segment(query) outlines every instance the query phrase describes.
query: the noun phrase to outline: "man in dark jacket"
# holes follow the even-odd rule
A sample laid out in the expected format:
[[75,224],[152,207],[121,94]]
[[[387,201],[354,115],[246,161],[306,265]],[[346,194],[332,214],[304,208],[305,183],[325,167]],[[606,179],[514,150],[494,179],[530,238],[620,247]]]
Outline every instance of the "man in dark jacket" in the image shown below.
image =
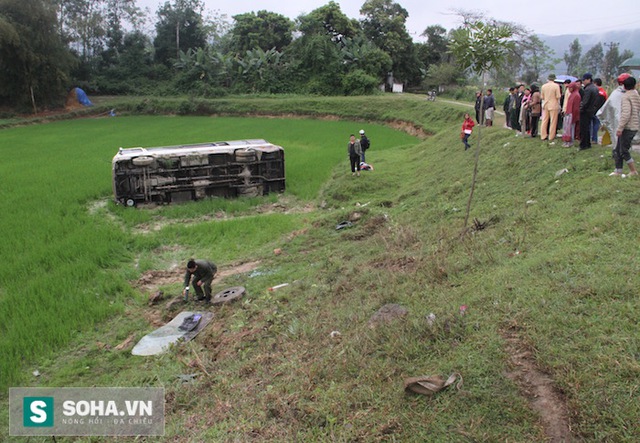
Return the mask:
[[483,120],[482,105],[482,93],[479,91],[477,91],[476,94],[475,109],[476,117],[476,121],[479,125]]
[[349,144],[348,142],[347,150],[350,161],[352,175],[360,176],[360,164],[362,156],[362,149],[359,140],[356,140],[355,135],[351,133]]
[[362,152],[361,161],[363,163],[365,163],[365,159],[366,151],[370,146],[370,141],[366,135],[364,130],[362,128],[359,132],[360,136],[360,143]]
[[524,96],[524,92],[525,88],[523,84],[519,84],[515,90],[514,99],[515,100],[511,115],[511,127],[515,130],[522,132],[522,130],[519,118],[522,104],[522,100]]
[[583,94],[580,105],[580,145],[579,150],[585,150],[591,148],[591,135],[590,131],[591,127],[591,121],[597,110],[597,106],[599,93],[597,88],[592,81],[592,74],[587,72],[582,76],[582,83],[584,87]]
[[492,126],[492,122],[494,117],[495,105],[495,99],[492,93],[492,89],[487,89],[486,95],[483,102],[484,113],[485,125],[488,126]]
[[204,300],[206,303],[210,303],[211,299],[211,283],[217,271],[216,265],[210,261],[197,259],[199,260],[190,259],[188,262],[184,280],[184,284],[183,297],[191,281],[198,301]]
[[511,104],[514,100],[514,94],[515,88],[510,86],[509,91],[509,92],[505,99],[503,103],[503,111],[505,115],[505,123],[508,128],[512,127],[510,116],[510,112]]

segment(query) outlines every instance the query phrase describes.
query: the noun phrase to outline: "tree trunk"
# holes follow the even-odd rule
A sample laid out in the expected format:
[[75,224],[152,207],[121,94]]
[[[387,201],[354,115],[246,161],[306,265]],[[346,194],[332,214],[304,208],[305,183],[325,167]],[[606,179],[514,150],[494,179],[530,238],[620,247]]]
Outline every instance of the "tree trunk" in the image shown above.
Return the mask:
[[[481,144],[482,124],[478,124],[478,135],[476,147],[474,167],[470,192],[467,204],[465,218],[464,222],[464,226],[465,232],[468,225],[468,221],[470,213],[471,204],[475,188],[476,182],[477,173],[479,161],[479,157]],[[486,85],[485,78],[485,73],[483,72],[481,77],[483,81],[483,86],[481,90],[481,103],[480,110],[482,116],[484,112],[483,108],[485,96],[484,93],[484,89]],[[485,118],[480,118],[481,122],[485,122]]]
[[30,86],[30,93],[33,110],[33,114],[37,114],[37,109],[34,92],[33,87],[34,86]]
[[179,34],[180,24],[179,19],[176,23],[176,58],[179,59],[180,47],[180,41]]

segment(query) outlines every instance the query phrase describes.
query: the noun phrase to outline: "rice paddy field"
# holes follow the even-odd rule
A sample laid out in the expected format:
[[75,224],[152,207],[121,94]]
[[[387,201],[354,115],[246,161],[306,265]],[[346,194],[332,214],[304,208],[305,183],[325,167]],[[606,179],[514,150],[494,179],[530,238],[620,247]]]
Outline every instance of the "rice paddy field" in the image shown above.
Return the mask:
[[[196,226],[187,233],[171,228],[153,238],[138,240],[120,226],[148,223],[159,211],[129,210],[112,207],[111,159],[120,147],[147,147],[254,138],[263,138],[286,148],[286,194],[302,201],[313,201],[337,164],[345,161],[349,133],[357,133],[361,125],[355,122],[246,118],[136,116],[111,118],[89,118],[0,130],[0,152],[3,158],[0,169],[3,184],[0,188],[1,227],[4,237],[0,245],[0,332],[0,385],[3,389],[24,379],[23,365],[37,356],[48,355],[92,326],[122,311],[124,301],[134,295],[127,279],[135,277],[134,259],[145,261],[145,250],[167,240],[172,244],[183,240],[193,252],[211,254],[219,260],[233,260],[251,254],[252,248],[270,242],[280,233],[292,231],[301,224],[298,216],[274,215],[236,222],[222,233],[213,233],[209,227],[199,234]],[[184,219],[218,211],[243,211],[265,200],[233,201],[219,200],[162,209],[168,218]],[[367,126],[378,150],[416,142],[412,136],[380,126]],[[93,209],[108,204],[118,223]]]

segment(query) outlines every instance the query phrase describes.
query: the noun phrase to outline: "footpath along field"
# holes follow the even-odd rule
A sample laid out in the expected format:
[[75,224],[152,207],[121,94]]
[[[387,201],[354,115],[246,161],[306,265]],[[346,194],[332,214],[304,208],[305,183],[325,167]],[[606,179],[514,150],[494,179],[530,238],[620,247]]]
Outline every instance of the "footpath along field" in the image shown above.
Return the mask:
[[[640,369],[640,340],[637,330],[638,257],[632,242],[639,230],[638,180],[608,178],[612,163],[606,147],[580,153],[517,137],[500,126],[483,130],[478,183],[472,204],[470,226],[463,235],[463,223],[473,167],[473,151],[465,152],[458,135],[463,108],[408,96],[400,98],[346,99],[316,106],[374,121],[389,121],[388,111],[403,106],[404,127],[434,134],[423,141],[384,127],[361,122],[248,118],[136,117],[84,120],[1,130],[0,148],[9,162],[0,166],[4,212],[2,232],[11,232],[0,253],[10,255],[1,267],[1,348],[15,364],[0,367],[4,386],[164,386],[167,392],[167,435],[157,441],[519,441],[637,441],[640,437],[638,393]],[[109,204],[109,163],[118,145],[165,144],[238,137],[259,127],[261,132],[242,137],[262,137],[287,148],[287,194],[245,201],[209,201],[149,210],[127,210]],[[155,358],[132,357],[129,348],[115,349],[129,338],[135,341],[172,313],[146,306],[150,290],[179,291],[181,283],[164,280],[141,285],[140,277],[172,275],[186,255],[209,256],[228,272],[214,283],[219,288],[241,284],[248,289],[243,301],[214,309],[214,321],[195,341]],[[345,137],[364,126],[373,142],[368,158],[376,170],[354,179],[347,171]],[[431,397],[403,393],[403,380],[409,376],[459,374],[462,381]],[[372,327],[375,311],[392,302],[407,309],[402,318]],[[223,106],[259,109],[260,100],[241,100]],[[335,225],[351,219],[353,227],[336,232]],[[291,284],[272,293],[267,288],[286,281]],[[57,441],[110,441],[98,437]],[[276,113],[270,101],[263,113]],[[0,436],[8,431],[4,414]]]

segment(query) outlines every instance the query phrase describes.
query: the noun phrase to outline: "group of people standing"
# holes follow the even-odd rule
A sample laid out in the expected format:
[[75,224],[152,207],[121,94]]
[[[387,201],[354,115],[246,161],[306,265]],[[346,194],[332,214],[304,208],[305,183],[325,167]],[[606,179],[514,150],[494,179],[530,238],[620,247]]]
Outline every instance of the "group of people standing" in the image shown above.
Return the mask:
[[573,81],[567,78],[562,85],[557,83],[555,74],[550,74],[547,82],[541,88],[542,111],[543,115],[541,131],[541,140],[547,140],[553,145],[558,129],[562,129],[562,139],[564,148],[573,146],[575,140],[579,140],[579,150],[591,149],[592,143],[598,144],[598,132],[600,125],[599,120],[596,115],[597,111],[602,107],[608,98],[606,90],[602,86],[602,81],[598,78],[594,79],[591,73],[585,73],[580,80]]
[[361,168],[363,164],[366,165],[365,158],[365,154],[370,146],[370,142],[363,129],[359,130],[360,139],[356,139],[354,134],[350,134],[350,139],[348,143],[347,150],[350,161],[352,175],[360,176]]
[[[612,92],[610,98],[602,85],[602,80],[587,72],[578,80],[567,79],[562,83],[557,83],[555,74],[550,74],[545,84],[540,88],[534,84],[527,88],[523,83],[509,89],[509,95],[504,99],[503,108],[507,127],[534,138],[538,136],[538,128],[540,120],[540,139],[554,145],[558,130],[562,130],[561,137],[564,147],[572,147],[575,141],[579,139],[579,151],[589,149],[598,142],[598,133],[601,121],[607,129],[614,145],[613,154],[616,166],[612,176],[622,175],[623,161],[629,165],[630,175],[638,175],[630,152],[632,139],[640,129],[640,97],[636,89],[636,80],[629,74],[621,74],[618,78],[618,88]],[[480,91],[476,92],[476,122],[492,127],[495,108],[495,99],[490,88],[483,97]],[[465,150],[469,148],[468,139],[474,124],[469,115],[465,114],[461,137],[465,146]]]

